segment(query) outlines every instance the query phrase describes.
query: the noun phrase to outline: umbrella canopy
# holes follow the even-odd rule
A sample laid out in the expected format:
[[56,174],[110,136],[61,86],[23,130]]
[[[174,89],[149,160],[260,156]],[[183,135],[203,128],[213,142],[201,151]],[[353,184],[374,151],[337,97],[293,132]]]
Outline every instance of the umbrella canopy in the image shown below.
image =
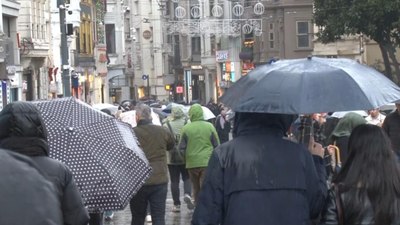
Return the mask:
[[111,114],[114,115],[116,114],[118,110],[118,106],[113,105],[108,103],[101,103],[97,104],[94,104],[91,106],[95,109],[99,110],[106,109],[110,110]]
[[70,167],[83,198],[86,205],[90,211],[116,210],[125,208],[133,196],[140,188],[151,173],[151,169],[142,151],[137,144],[135,135],[129,125],[119,122],[114,118],[94,109],[88,105],[72,97],[47,101],[40,101],[35,103],[41,112],[48,134],[48,138],[50,149],[50,157],[60,160]]
[[400,88],[382,74],[374,69],[349,59],[339,59],[310,57],[306,59],[282,60],[271,64],[260,66],[248,74],[237,81],[233,86],[229,88],[221,98],[221,102],[229,106],[236,112],[260,112],[293,114],[358,110],[366,110],[375,108],[400,99]]
[[[188,116],[188,113],[191,106],[189,105],[185,105],[174,103],[169,103],[163,111],[163,112],[167,113],[171,113],[172,106],[181,107],[184,113]],[[212,111],[208,108],[204,106],[202,106],[204,120],[207,120],[212,119],[216,117]]]
[[[127,111],[120,114],[120,116],[119,116],[122,121],[129,124],[133,127],[135,127],[137,126],[136,117],[136,110],[129,110],[131,111]],[[152,122],[154,125],[158,125],[161,126],[161,121],[159,115],[152,110],[151,114],[152,118]]]

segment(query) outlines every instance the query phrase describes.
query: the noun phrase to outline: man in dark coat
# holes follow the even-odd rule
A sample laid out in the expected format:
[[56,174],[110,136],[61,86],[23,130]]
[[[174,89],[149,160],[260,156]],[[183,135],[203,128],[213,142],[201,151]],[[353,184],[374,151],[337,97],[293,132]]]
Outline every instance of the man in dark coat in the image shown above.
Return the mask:
[[[248,224],[255,225],[278,224],[287,225],[311,224],[311,220],[318,216],[323,205],[327,194],[326,173],[322,157],[325,152],[319,143],[313,143],[308,151],[303,145],[287,140],[284,136],[295,117],[288,115],[257,113],[235,113],[234,139],[217,147],[211,157],[202,191],[192,219],[192,225],[239,225]],[[314,155],[310,154],[310,150]]]
[[391,141],[393,150],[394,150],[399,158],[400,158],[400,101],[399,101],[395,103],[396,107],[396,110],[388,114],[385,119],[382,126],[383,130],[386,132],[389,137]]
[[45,175],[47,179],[54,184],[56,193],[60,200],[63,216],[64,225],[86,225],[89,219],[89,215],[83,203],[83,200],[74,180],[72,173],[66,165],[59,161],[49,157],[49,146],[47,140],[47,134],[43,120],[38,109],[33,103],[27,102],[13,102],[5,106],[5,107],[0,113],[0,147],[30,157]]
[[175,145],[175,141],[171,133],[164,127],[152,124],[151,108],[144,104],[138,104],[136,107],[136,115],[137,127],[133,128],[137,137],[141,147],[152,168],[152,173],[151,175],[130,202],[130,208],[132,215],[132,220],[131,225],[143,225],[146,215],[146,211],[148,203],[150,204],[150,208],[153,225],[165,225],[165,215],[166,201],[168,185],[167,151],[170,151]]
[[33,161],[23,155],[0,149],[0,203],[0,224],[9,225],[58,225],[62,224],[62,215],[60,203],[53,186],[40,171]]

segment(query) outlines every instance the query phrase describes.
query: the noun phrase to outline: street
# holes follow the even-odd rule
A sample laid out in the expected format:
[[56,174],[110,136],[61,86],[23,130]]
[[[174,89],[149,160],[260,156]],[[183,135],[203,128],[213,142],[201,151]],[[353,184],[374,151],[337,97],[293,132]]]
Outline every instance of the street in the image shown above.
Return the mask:
[[[178,213],[172,212],[173,203],[172,196],[170,190],[168,190],[168,192],[166,204],[166,225],[189,225],[190,223],[193,211],[188,210],[183,200],[183,191],[182,181],[181,183],[181,188],[180,186],[181,196],[181,201],[182,203],[181,208],[181,212]],[[116,211],[112,220],[110,221],[106,221],[105,220],[104,225],[130,225],[131,221],[131,215],[129,205],[122,211]],[[151,225],[151,223],[147,223],[145,224]]]

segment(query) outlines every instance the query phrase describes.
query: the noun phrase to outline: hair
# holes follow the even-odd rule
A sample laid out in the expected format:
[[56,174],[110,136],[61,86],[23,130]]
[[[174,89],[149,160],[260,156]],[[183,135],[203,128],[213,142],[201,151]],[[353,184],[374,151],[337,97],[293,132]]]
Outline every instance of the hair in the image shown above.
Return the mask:
[[112,114],[110,110],[105,108],[103,109],[100,110],[100,111],[108,115],[112,116]]
[[333,182],[340,185],[341,192],[349,192],[348,198],[344,198],[343,207],[346,214],[346,224],[355,224],[360,221],[364,215],[366,202],[370,201],[374,215],[374,220],[376,225],[383,224],[392,224],[400,213],[399,203],[400,193],[400,170],[398,160],[395,154],[392,150],[390,141],[386,134],[379,126],[367,124],[363,124],[354,128],[350,136],[348,144],[349,156],[339,174],[335,177]]
[[138,120],[152,120],[151,112],[151,108],[147,105],[142,103],[138,103],[135,108],[137,117],[140,119]]

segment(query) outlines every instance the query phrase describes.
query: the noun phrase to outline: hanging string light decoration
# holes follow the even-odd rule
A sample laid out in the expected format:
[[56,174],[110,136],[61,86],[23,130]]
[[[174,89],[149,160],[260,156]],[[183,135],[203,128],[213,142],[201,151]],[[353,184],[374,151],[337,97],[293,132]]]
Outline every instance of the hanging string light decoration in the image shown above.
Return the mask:
[[[206,1],[209,0],[198,0],[197,4],[191,6],[189,12],[189,16],[187,15],[186,10],[183,6],[177,6],[175,9],[175,17],[179,20],[171,21],[166,23],[168,33],[170,34],[179,33],[186,36],[195,36],[204,35],[208,37],[213,36],[231,36],[236,37],[242,34],[248,34],[252,33],[256,36],[262,36],[262,18],[246,19],[239,18],[244,14],[245,9],[243,5],[238,2],[231,8],[231,11],[234,16],[239,17],[236,19],[232,18],[228,19],[222,18],[224,14],[224,9],[218,1],[218,0],[215,1],[210,13],[212,17],[205,17],[202,11]],[[265,11],[264,5],[258,0],[257,2],[253,7],[253,13],[258,16],[263,15]],[[179,0],[171,0],[175,3],[179,3]]]
[[254,5],[254,13],[257,15],[262,15],[264,13],[265,9],[264,5],[262,3],[258,2]]
[[181,6],[177,6],[175,10],[175,16],[179,19],[181,19],[185,17],[186,15],[186,10],[185,8]]
[[212,11],[212,15],[217,18],[222,16],[223,14],[223,8],[219,5],[217,4],[213,6]]
[[194,5],[196,6],[191,7],[190,13],[192,17],[192,18],[197,19],[201,17],[201,10],[199,5]]
[[244,11],[244,9],[243,5],[242,5],[238,3],[236,3],[236,5],[232,8],[232,12],[235,16],[239,16],[238,17],[243,15]]

